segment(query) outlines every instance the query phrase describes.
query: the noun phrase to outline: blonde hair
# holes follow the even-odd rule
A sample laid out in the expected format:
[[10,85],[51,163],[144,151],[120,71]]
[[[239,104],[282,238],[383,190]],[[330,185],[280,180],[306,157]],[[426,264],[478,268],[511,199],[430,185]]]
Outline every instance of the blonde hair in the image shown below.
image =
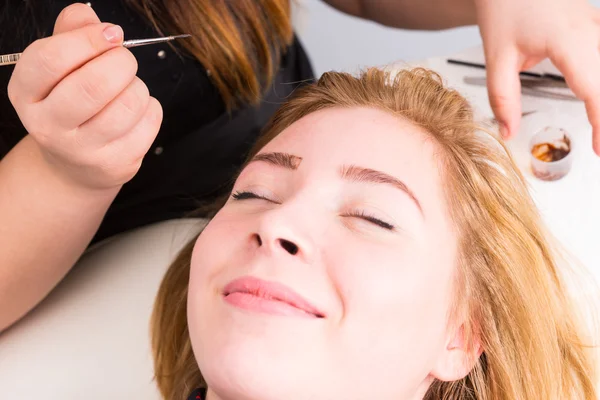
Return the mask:
[[[462,380],[454,382],[434,381],[424,399],[529,400],[596,399],[593,357],[584,342],[589,339],[576,318],[577,312],[569,300],[568,291],[559,270],[557,248],[550,240],[527,190],[525,181],[501,141],[492,135],[484,135],[474,122],[471,107],[458,92],[444,87],[438,74],[424,69],[403,70],[395,75],[376,69],[369,69],[357,78],[345,73],[327,73],[315,84],[301,89],[276,113],[250,155],[254,155],[266,144],[294,122],[315,111],[336,107],[373,107],[407,118],[425,129],[439,145],[441,169],[444,179],[449,212],[459,234],[459,253],[456,301],[452,308],[454,317],[467,317],[464,327],[467,344],[478,340],[484,351],[470,374]],[[193,388],[205,385],[192,353],[186,320],[186,301],[192,242],[182,252],[166,274],[157,298],[152,323],[152,333],[156,378],[162,394],[168,399],[183,399]]]

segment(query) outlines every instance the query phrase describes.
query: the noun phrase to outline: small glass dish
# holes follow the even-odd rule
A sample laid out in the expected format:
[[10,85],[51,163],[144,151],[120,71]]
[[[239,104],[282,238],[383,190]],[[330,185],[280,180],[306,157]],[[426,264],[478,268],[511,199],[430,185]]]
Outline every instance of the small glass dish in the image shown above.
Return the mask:
[[531,161],[532,172],[538,179],[546,181],[555,181],[560,179],[567,175],[571,169],[573,157],[572,141],[568,133],[563,128],[547,127],[534,135],[530,142],[529,150]]

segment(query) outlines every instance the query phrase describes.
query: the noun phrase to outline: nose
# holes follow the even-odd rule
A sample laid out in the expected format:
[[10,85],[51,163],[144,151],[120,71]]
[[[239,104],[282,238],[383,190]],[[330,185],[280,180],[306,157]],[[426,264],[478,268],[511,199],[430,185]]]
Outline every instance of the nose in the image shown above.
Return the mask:
[[284,249],[290,254],[295,256],[298,252],[298,246],[294,243],[288,240],[284,239],[278,239],[279,245]]
[[[298,245],[290,240],[282,238],[276,238],[275,241],[275,247],[282,249],[288,253],[293,256],[297,255],[299,251]],[[261,236],[258,233],[254,234],[254,239],[260,248],[261,245],[262,247],[264,242]]]
[[313,242],[314,237],[310,233],[312,225],[306,218],[301,218],[300,215],[308,215],[305,213],[300,213],[296,210],[276,209],[268,212],[259,217],[255,231],[251,235],[254,246],[262,251],[272,254],[277,254],[294,257],[304,262],[309,262],[313,259],[315,246]]

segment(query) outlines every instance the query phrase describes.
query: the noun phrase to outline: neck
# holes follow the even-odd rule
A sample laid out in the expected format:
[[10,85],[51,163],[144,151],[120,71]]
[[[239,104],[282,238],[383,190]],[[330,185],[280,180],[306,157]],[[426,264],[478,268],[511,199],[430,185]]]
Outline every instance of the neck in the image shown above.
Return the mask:
[[220,397],[213,391],[209,388],[208,387],[207,392],[206,400],[227,400]]
[[[227,395],[222,393],[220,395],[218,394],[214,391],[209,388],[208,387],[206,394],[206,399],[204,400],[241,400],[240,397],[236,396],[237,397],[231,397],[231,395]],[[249,398],[247,397],[243,397],[243,400],[249,400]]]
[[[207,392],[206,400],[235,400],[233,399],[228,399],[220,397],[214,392],[209,388],[208,387]],[[417,392],[413,398],[412,396],[410,400],[423,400],[429,386],[429,383],[428,385]],[[410,399],[405,399],[408,400]]]
[[217,395],[209,389],[208,387],[207,392],[206,400],[221,400]]

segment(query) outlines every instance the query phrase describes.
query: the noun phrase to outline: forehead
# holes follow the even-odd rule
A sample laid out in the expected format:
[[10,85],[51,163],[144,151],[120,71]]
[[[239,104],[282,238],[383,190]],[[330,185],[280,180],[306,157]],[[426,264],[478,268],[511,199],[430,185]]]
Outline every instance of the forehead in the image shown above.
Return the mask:
[[[381,110],[369,108],[333,108],[313,113],[299,120],[286,129],[265,147],[264,151],[279,151],[283,149],[308,152],[315,160],[325,155],[334,163],[344,159],[349,159],[353,162],[364,161],[371,164],[367,167],[374,167],[373,163],[398,169],[401,165],[422,166],[429,170],[438,168],[433,163],[433,154],[435,146],[425,130],[406,119]],[[414,154],[414,150],[419,150],[421,157]]]
[[412,189],[423,204],[424,208],[439,208],[440,203],[445,205],[437,144],[424,129],[405,118],[378,109],[357,107],[358,108],[335,108],[318,111],[299,120],[286,129],[263,149],[263,152],[280,151],[303,157],[300,169],[316,169],[322,172],[336,170],[342,165],[352,164],[381,171],[402,180]]

